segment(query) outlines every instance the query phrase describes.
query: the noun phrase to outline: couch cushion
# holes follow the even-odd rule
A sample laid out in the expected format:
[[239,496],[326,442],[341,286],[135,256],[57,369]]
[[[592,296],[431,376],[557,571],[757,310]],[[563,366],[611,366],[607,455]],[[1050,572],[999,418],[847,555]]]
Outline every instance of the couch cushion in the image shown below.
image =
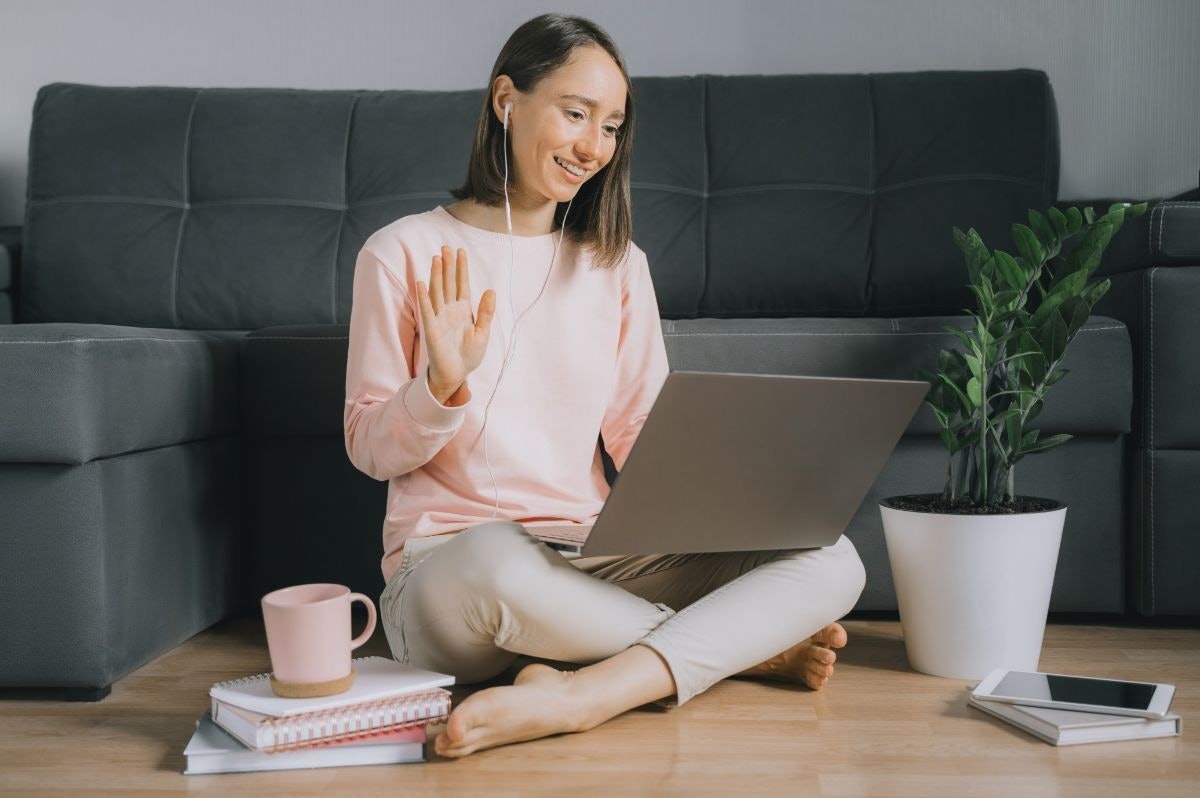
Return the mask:
[[[968,326],[964,317],[924,317],[893,319],[722,319],[666,320],[662,322],[670,367],[675,370],[715,371],[915,380],[915,370],[934,366],[939,349],[957,345],[957,339],[942,330],[945,325]],[[245,338],[243,360],[243,403],[247,433],[258,436],[341,435],[348,331],[344,325],[276,327],[253,332]],[[1132,400],[1131,351],[1126,326],[1110,318],[1093,316],[1073,341],[1063,364],[1072,373],[1051,391],[1038,426],[1048,432],[1077,434],[1129,432]],[[922,405],[906,433],[936,435],[938,427],[932,412]]]
[[[1053,99],[1045,72],[1019,69],[835,75],[712,75],[632,78],[638,116],[631,185],[635,240],[647,252],[664,318],[921,315],[955,312],[971,299],[950,228],[976,228],[990,247],[1010,247],[1010,225],[1054,201],[1058,177],[1058,143]],[[56,83],[40,88],[33,110],[21,318],[34,323],[67,321],[195,329],[253,329],[271,326],[348,323],[355,255],[369,235],[397,218],[452,201],[448,189],[461,183],[485,90],[395,91],[109,87]],[[438,136],[429,136],[429,120],[437,120]]]
[[236,384],[239,342],[245,333],[166,330],[99,325],[49,323],[0,326],[0,369],[5,387],[0,393],[0,462],[32,462],[80,464],[99,458],[238,432]]

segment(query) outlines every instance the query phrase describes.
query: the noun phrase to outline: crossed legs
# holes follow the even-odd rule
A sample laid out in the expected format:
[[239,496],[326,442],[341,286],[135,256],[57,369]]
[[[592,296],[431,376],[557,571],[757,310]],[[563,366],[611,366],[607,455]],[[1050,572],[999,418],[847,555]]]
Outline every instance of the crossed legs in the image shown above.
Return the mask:
[[832,673],[833,649],[846,644],[845,630],[833,621],[849,611],[861,592],[865,575],[853,546],[844,538],[826,549],[578,560],[573,564],[537,541],[517,524],[497,522],[468,529],[438,547],[387,590],[380,604],[394,656],[419,666],[455,674],[460,682],[471,683],[497,676],[521,654],[584,665],[577,670],[559,670],[540,663],[522,668],[513,685],[480,690],[456,708],[434,747],[443,756],[457,756],[515,741],[589,729],[629,709],[675,695],[681,704],[726,676],[734,675],[792,679],[820,688]]

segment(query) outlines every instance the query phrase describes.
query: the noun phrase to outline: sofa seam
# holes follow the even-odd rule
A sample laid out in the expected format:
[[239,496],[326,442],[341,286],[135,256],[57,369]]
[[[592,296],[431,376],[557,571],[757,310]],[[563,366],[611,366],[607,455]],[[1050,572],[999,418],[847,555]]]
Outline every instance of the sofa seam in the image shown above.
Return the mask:
[[[947,335],[943,332],[917,332],[868,331],[864,332],[842,332],[820,333],[798,332],[763,333],[693,333],[667,332],[664,337],[762,337],[785,336],[844,336]],[[150,341],[177,343],[215,343],[212,339],[184,338],[125,337],[121,338],[79,338],[44,341],[22,340],[0,340],[0,345],[41,344],[64,344],[68,343]],[[309,337],[301,336],[256,336],[243,338],[244,344],[268,340],[297,340],[311,342],[335,341],[348,340],[350,336]],[[1100,327],[1079,329],[1078,333],[1127,329],[1119,326]]]
[[[950,333],[938,331],[897,331],[881,330],[879,331],[845,332],[740,332],[732,333],[710,332],[676,332],[672,331],[664,333],[664,337],[755,337],[792,336],[905,336],[931,335],[946,336]],[[1076,333],[1105,331],[1112,330],[1126,330],[1126,326],[1105,326],[1103,327],[1081,328]]]
[[348,340],[350,336],[332,336],[320,337],[298,336],[255,336],[245,338],[246,343],[249,344],[257,341],[272,340],[296,340],[316,342],[325,341],[337,341]]
[[347,115],[344,139],[343,160],[342,164],[343,168],[342,203],[337,233],[333,250],[331,305],[331,322],[337,324],[337,313],[339,273],[338,266],[340,259],[340,248],[348,206],[348,167],[349,147],[353,116],[360,96],[355,94],[350,105]]
[[867,75],[866,80],[868,115],[868,151],[867,224],[867,254],[866,273],[864,277],[862,304],[865,313],[874,301],[874,293],[872,281],[875,270],[874,243],[874,229],[877,201],[877,179],[875,158],[877,147],[876,110],[874,93],[875,77]]
[[1154,239],[1153,235],[1154,225],[1154,219],[1155,213],[1161,209],[1161,203],[1151,209],[1147,234],[1147,250],[1150,255],[1154,255]]
[[[1158,254],[1163,254],[1163,230],[1166,226],[1166,205],[1161,205],[1158,207],[1163,209],[1159,211],[1158,218]],[[1151,284],[1151,290],[1150,295],[1154,296],[1153,284]]]
[[0,345],[31,344],[56,344],[101,342],[99,343],[138,341],[156,341],[176,343],[220,343],[211,339],[187,338],[123,337],[125,338],[79,338],[55,340],[0,340]]
[[698,312],[705,305],[707,289],[710,281],[710,269],[708,261],[708,205],[711,192],[709,162],[710,154],[708,119],[708,96],[709,78],[703,78],[701,85],[701,97],[700,120],[702,128],[702,182],[703,192],[701,206],[700,237],[700,250],[702,273],[701,289],[694,309]]
[[182,175],[183,183],[183,203],[181,211],[173,260],[171,284],[173,325],[178,329],[181,325],[178,306],[178,289],[180,270],[180,257],[183,237],[189,210],[190,194],[189,168],[190,152],[190,143],[195,112],[202,90],[197,90],[194,95],[185,128],[185,137],[183,149]]

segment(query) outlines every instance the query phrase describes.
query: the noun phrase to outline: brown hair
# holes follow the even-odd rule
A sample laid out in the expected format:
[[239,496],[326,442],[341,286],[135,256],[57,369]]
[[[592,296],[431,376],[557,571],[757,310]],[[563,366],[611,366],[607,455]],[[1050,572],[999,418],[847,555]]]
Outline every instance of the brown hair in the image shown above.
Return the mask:
[[[507,75],[519,91],[527,93],[534,91],[539,82],[565,63],[577,47],[593,45],[601,47],[610,55],[624,76],[626,87],[625,119],[617,134],[617,141],[613,158],[599,174],[582,185],[571,204],[571,218],[567,221],[565,233],[578,243],[591,249],[595,265],[600,268],[613,268],[625,257],[632,234],[632,215],[629,184],[630,164],[633,141],[634,109],[632,87],[623,59],[608,34],[596,24],[584,18],[557,14],[544,14],[526,22],[514,31],[499,53],[492,70],[478,122],[465,183],[449,193],[458,200],[471,199],[489,206],[502,205],[504,197],[503,158],[504,139],[502,124],[492,110],[492,92],[497,76]],[[559,203],[554,215],[555,226],[562,226],[567,203]]]

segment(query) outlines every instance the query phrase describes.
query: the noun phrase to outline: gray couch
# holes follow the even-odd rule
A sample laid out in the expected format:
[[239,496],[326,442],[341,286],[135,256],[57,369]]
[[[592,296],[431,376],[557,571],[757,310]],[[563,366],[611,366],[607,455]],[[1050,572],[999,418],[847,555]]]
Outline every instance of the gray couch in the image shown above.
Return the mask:
[[[114,680],[231,613],[254,610],[263,591],[303,581],[335,581],[377,595],[386,485],[354,470],[345,454],[341,422],[353,266],[365,237],[398,217],[445,203],[463,175],[482,92],[233,90],[52,84],[40,89],[32,118],[26,223],[1,237],[0,343],[0,686],[68,687],[71,697],[101,698]],[[1059,146],[1052,89],[1041,71],[635,78],[638,119],[633,167],[634,237],[650,258],[672,368],[908,378],[954,340],[941,329],[972,302],[950,227],[975,227],[990,246],[1010,249],[1009,224],[1056,202]],[[1055,497],[1070,505],[1052,601],[1055,612],[1200,614],[1191,484],[1200,478],[1200,423],[1188,409],[1200,372],[1193,350],[1200,281],[1200,197],[1188,194],[1123,228],[1102,264],[1116,285],[1102,311],[1080,333],[1065,364],[1071,371],[1042,415],[1044,432],[1075,434],[1069,444],[1021,463],[1017,491]],[[895,604],[876,501],[889,494],[940,490],[945,461],[931,414],[923,407],[848,529],[870,575],[858,610],[892,610]]]

